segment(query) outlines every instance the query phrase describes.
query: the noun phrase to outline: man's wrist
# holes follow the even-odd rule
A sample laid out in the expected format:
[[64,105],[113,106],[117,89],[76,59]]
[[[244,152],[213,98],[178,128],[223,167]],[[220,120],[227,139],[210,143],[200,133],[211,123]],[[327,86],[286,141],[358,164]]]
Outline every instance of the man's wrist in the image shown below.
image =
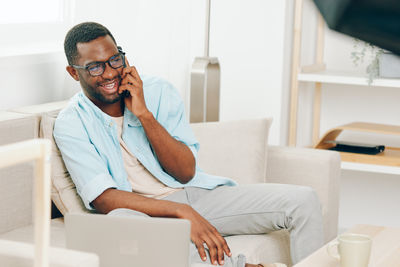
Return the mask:
[[189,207],[191,207],[186,204],[184,204],[178,203],[178,204],[175,209],[175,217],[178,218],[185,218],[185,214],[187,213],[187,208]]
[[146,121],[154,119],[153,114],[148,110],[144,111],[146,112],[141,113],[141,114],[136,116],[140,121],[141,122],[143,123],[143,121]]

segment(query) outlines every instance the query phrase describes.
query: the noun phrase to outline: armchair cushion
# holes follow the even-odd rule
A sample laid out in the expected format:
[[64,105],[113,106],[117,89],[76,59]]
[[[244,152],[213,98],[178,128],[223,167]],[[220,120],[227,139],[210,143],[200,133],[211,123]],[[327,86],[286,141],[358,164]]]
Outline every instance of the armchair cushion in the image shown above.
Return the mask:
[[198,162],[199,166],[209,173],[221,176],[232,178],[240,184],[244,184],[265,182],[267,162],[267,150],[269,129],[272,122],[272,118],[259,119],[236,121],[218,122],[196,123],[190,124],[200,144],[200,149],[198,153]]
[[76,190],[75,184],[73,182],[67,169],[66,168],[60,152],[53,138],[53,130],[55,121],[59,112],[58,110],[53,112],[43,113],[40,125],[40,137],[51,140],[52,144],[52,156],[51,163],[52,167],[51,172],[52,187],[51,192],[51,197],[54,203],[63,215],[70,212],[81,213],[90,212],[85,207]]
[[341,164],[340,154],[336,151],[305,148],[282,147],[278,146],[269,146],[268,158],[267,182],[274,183],[294,184],[308,186],[312,187],[317,193],[321,204],[324,223],[325,241],[327,242],[333,239],[337,234],[339,200],[339,196]]

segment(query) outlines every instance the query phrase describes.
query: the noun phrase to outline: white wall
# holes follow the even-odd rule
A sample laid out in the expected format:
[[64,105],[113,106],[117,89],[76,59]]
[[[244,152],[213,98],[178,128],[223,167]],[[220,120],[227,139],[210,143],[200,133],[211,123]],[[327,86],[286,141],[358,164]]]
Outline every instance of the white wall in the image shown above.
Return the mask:
[[[287,30],[291,25],[287,7],[290,1],[258,0],[241,1],[237,0],[212,1],[210,48],[210,56],[218,56],[221,67],[221,120],[234,120],[270,116],[274,117],[270,140],[274,144],[285,142],[287,125],[281,121],[287,121],[287,70],[290,48],[284,40]],[[129,61],[137,67],[140,73],[160,76],[172,82],[178,89],[185,100],[187,109],[189,104],[190,68],[196,56],[203,56],[204,38],[205,0],[165,0],[117,0],[112,2],[103,0],[75,1],[73,24],[85,21],[97,21],[108,27],[127,53]],[[6,101],[1,101],[1,109],[62,99],[69,97],[79,89],[79,85],[66,76],[64,67],[65,61],[61,51],[63,40],[59,40],[55,50],[60,51],[58,55],[53,54],[45,63],[37,64],[38,57],[24,56],[12,57],[11,61],[15,58],[21,63],[11,67],[5,64],[0,55],[0,66],[4,71],[0,73],[0,91],[7,95]],[[21,69],[25,74],[24,79],[17,78]],[[32,63],[25,64],[26,60]]]
[[395,227],[399,227],[400,223],[398,204],[400,203],[400,193],[399,195],[400,181],[398,175],[381,174],[352,171],[346,171],[342,173],[340,201],[339,224],[340,230],[348,229],[357,224],[367,224],[388,226]]
[[283,97],[284,81],[283,76],[289,74],[284,72],[285,48],[286,12],[286,1],[276,1],[254,0],[249,1],[233,0],[212,1],[210,56],[218,56],[221,66],[221,120],[232,120],[273,116],[274,120],[272,125],[269,142],[275,144],[286,141],[281,136],[282,120],[286,121],[285,114],[283,114],[281,108],[284,101]]
[[0,57],[0,93],[2,96],[0,103],[0,110],[41,103],[64,99],[72,95],[70,91],[64,90],[65,78],[64,74],[65,70],[65,64],[62,52],[48,52],[50,53],[24,55],[14,56]]

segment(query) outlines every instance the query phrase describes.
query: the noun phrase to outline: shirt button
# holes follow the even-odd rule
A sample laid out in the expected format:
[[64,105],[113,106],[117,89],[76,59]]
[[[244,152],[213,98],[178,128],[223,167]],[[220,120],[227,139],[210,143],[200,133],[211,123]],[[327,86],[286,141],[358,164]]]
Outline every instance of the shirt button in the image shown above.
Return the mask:
[[111,128],[113,126],[113,122],[110,122],[109,125]]

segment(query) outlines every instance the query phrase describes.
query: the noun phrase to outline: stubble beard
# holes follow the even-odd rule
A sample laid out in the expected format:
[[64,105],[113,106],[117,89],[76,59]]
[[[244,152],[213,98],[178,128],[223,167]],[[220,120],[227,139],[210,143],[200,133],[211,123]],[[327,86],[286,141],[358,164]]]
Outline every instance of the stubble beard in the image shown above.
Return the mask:
[[97,88],[89,87],[90,88],[86,88],[86,92],[93,98],[100,102],[104,103],[105,104],[113,104],[117,102],[121,99],[121,95],[116,92],[115,94],[107,96],[103,95]]
[[[81,77],[80,81],[82,89],[88,94],[89,98],[97,101],[103,104],[113,104],[121,100],[122,99],[122,95],[118,93],[118,91],[114,94],[105,96],[98,87],[100,86],[100,83],[96,83],[96,87],[94,87],[90,85],[86,82],[86,80]],[[118,76],[113,79],[118,78],[120,84],[121,79],[120,76]]]

